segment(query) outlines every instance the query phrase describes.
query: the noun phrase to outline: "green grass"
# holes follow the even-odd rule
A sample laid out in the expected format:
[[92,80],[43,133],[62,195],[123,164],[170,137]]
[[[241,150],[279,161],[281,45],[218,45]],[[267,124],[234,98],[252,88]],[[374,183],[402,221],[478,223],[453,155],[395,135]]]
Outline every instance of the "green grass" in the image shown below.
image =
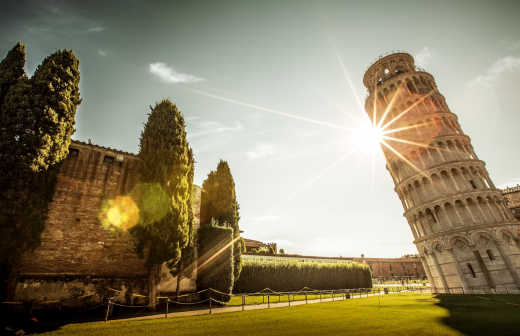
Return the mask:
[[408,294],[396,294],[387,296],[295,306],[290,308],[277,308],[220,314],[175,318],[139,321],[116,321],[66,325],[55,331],[44,335],[158,335],[281,335],[434,335],[518,335],[520,320],[520,297],[500,295],[444,296],[433,297],[429,295]]

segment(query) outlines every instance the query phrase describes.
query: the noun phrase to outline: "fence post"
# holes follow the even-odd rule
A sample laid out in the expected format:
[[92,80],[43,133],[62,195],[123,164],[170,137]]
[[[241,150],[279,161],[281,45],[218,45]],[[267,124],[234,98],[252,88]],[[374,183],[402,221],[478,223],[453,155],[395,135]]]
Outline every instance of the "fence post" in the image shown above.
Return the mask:
[[245,307],[245,297],[246,296],[242,295],[242,311],[244,311]]
[[109,314],[111,304],[111,300],[109,299],[108,301],[106,313],[105,318],[105,322],[107,322]]
[[320,302],[322,302],[322,294],[320,290]]
[[290,302],[291,304],[290,297],[290,293],[288,296],[288,304],[289,308],[291,306]]
[[307,291],[305,294],[305,300],[306,304],[308,304],[307,295]]
[[332,290],[332,300],[333,302],[335,298],[334,294],[334,290]]
[[269,309],[270,307],[270,296],[268,295],[267,297],[268,301],[267,299],[268,303],[268,305],[267,303]]
[[212,314],[212,300],[210,295],[209,300],[209,314]]
[[166,301],[166,309],[165,318],[169,317],[168,316],[168,310],[169,306],[168,308],[169,302],[169,298],[167,298]]

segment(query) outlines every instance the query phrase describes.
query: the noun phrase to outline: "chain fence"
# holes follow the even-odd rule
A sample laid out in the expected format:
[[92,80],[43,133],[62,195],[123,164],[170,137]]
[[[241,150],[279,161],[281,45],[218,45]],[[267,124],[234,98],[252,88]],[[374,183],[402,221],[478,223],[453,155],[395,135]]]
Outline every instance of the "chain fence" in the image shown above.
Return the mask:
[[[230,307],[241,307],[241,311],[245,311],[247,306],[259,306],[263,305],[267,308],[285,306],[291,307],[291,304],[304,304],[322,302],[330,302],[350,299],[401,293],[431,293],[430,288],[413,286],[402,286],[383,288],[379,287],[373,288],[340,289],[328,290],[318,290],[306,287],[296,291],[285,291],[281,292],[266,288],[260,291],[251,293],[241,293],[231,294],[222,292],[212,288],[207,289],[174,297],[166,296],[157,296],[158,302],[164,304],[164,317],[167,318],[170,312],[170,305],[199,307],[207,305],[207,313],[211,315],[215,308]],[[115,307],[120,307],[124,309],[134,309],[146,311],[150,307],[146,305],[129,305],[116,302],[109,297],[105,314],[105,322],[109,321]],[[225,297],[227,300],[220,299]]]

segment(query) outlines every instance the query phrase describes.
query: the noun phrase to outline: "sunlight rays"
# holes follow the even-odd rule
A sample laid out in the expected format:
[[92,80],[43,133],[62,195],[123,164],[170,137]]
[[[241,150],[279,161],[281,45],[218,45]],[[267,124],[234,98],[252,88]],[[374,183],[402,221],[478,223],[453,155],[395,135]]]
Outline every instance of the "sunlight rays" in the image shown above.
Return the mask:
[[245,107],[277,115],[318,125],[325,126],[335,129],[344,130],[348,130],[350,129],[339,125],[327,122],[316,120],[309,118],[269,108],[254,104],[244,102],[234,99],[221,96],[208,92],[198,89],[192,87],[184,86],[184,88],[194,93],[211,98],[230,103],[236,105]]

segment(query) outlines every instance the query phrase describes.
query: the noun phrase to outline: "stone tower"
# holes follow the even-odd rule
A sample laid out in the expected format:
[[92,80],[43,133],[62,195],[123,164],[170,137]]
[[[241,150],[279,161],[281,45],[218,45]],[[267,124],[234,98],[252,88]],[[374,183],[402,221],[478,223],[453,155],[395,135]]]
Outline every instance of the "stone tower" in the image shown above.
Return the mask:
[[476,156],[469,137],[461,129],[456,115],[450,111],[443,96],[438,90],[433,76],[415,66],[413,57],[406,53],[394,53],[378,59],[366,72],[363,81],[369,93],[365,105],[368,115],[388,131],[392,131],[382,145],[388,169],[393,179],[396,192],[400,199],[428,278],[436,292],[460,292],[517,291],[520,287],[520,257],[519,232],[520,224],[505,205],[502,193],[494,185],[485,167],[485,163]]

